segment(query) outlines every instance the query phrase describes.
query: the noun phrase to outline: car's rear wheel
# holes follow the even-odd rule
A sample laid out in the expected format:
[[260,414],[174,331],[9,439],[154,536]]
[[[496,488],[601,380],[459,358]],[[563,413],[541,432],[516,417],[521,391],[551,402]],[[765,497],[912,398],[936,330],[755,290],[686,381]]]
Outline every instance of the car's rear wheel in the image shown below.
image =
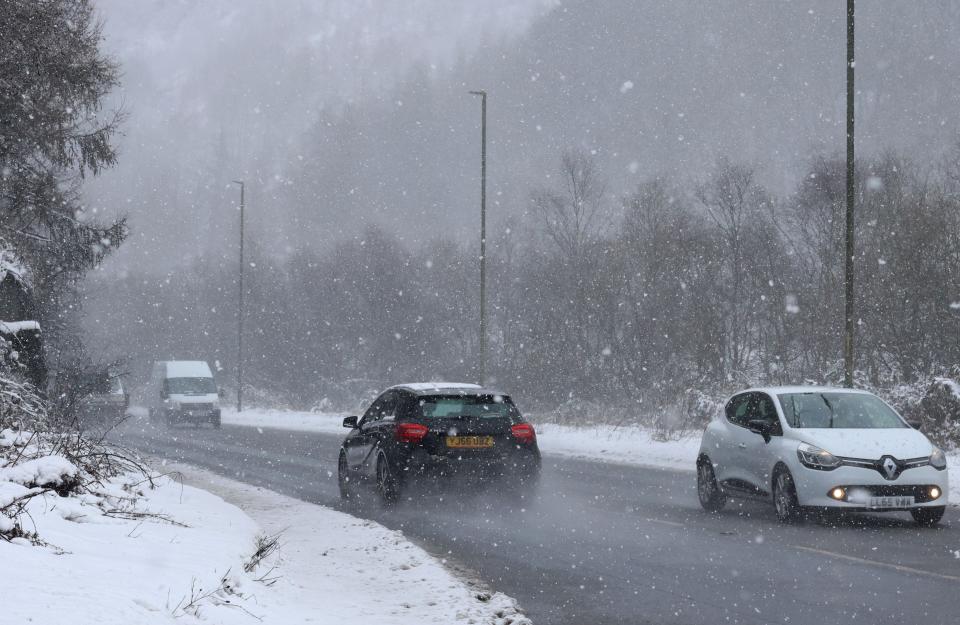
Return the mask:
[[338,486],[341,499],[347,501],[355,501],[358,499],[357,494],[356,479],[350,473],[345,452],[341,450],[338,461]]
[[722,509],[725,505],[727,498],[717,482],[712,464],[709,458],[705,457],[700,459],[697,465],[697,484],[698,496],[701,506],[706,510],[710,512],[716,512]]
[[945,506],[940,506],[936,507],[931,507],[915,508],[911,509],[911,514],[916,523],[921,526],[930,527],[936,526],[942,518],[945,512]]
[[385,454],[381,451],[378,457],[376,467],[376,487],[382,501],[385,505],[393,505],[400,499],[401,491],[401,484],[399,480],[392,471]]
[[789,523],[796,522],[801,516],[801,509],[798,499],[794,482],[788,470],[784,469],[780,469],[776,474],[774,481],[773,494],[774,506],[778,520],[782,523]]

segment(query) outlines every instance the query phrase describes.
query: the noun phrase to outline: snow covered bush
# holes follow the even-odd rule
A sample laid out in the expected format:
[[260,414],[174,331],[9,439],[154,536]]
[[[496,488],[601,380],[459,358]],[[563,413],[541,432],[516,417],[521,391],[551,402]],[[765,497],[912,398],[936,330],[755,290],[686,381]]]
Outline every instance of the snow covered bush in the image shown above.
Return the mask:
[[935,443],[948,450],[960,448],[960,384],[955,379],[948,377],[937,377],[929,386],[919,404],[919,409],[914,411],[914,417],[920,420],[922,429]]
[[35,501],[44,501],[48,496],[77,497],[82,501],[101,506],[103,511],[116,514],[128,509],[135,499],[118,492],[108,481],[112,478],[131,472],[139,473],[142,481],[151,481],[145,468],[136,457],[105,444],[102,440],[92,440],[75,431],[54,429],[48,416],[48,403],[30,384],[19,379],[8,370],[0,369],[0,539],[10,540],[21,538],[40,543],[40,538],[25,527],[24,518],[29,519],[29,507]]

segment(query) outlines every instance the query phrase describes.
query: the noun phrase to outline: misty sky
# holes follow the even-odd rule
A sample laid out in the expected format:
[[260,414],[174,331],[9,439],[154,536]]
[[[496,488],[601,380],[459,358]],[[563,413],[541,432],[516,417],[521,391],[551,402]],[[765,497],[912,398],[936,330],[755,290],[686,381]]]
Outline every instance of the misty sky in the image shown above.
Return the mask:
[[[647,176],[666,173],[695,181],[722,153],[754,164],[773,191],[787,193],[813,152],[840,153],[843,147],[844,12],[836,1],[566,0],[398,1],[99,0],[108,50],[123,64],[123,88],[116,95],[128,113],[119,166],[88,186],[88,204],[99,212],[130,214],[132,240],[106,263],[106,270],[166,269],[191,258],[234,253],[236,223],[234,177],[247,180],[250,240],[282,256],[301,246],[322,247],[373,222],[415,240],[449,236],[464,239],[474,233],[479,186],[479,104],[466,90],[484,88],[490,92],[490,191],[493,228],[525,214],[531,188],[547,184],[563,150],[574,146],[594,151],[607,179],[611,202]],[[863,155],[894,147],[921,159],[938,157],[960,130],[960,83],[956,66],[960,7],[946,0],[918,2],[858,2],[858,147]]]

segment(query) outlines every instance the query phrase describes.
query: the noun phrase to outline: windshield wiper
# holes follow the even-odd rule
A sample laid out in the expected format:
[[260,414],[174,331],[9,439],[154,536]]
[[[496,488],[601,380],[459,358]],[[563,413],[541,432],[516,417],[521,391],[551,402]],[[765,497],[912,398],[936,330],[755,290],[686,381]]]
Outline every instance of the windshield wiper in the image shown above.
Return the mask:
[[826,396],[822,394],[818,395],[827,406],[830,411],[829,429],[833,429],[834,425],[834,410],[832,406]]

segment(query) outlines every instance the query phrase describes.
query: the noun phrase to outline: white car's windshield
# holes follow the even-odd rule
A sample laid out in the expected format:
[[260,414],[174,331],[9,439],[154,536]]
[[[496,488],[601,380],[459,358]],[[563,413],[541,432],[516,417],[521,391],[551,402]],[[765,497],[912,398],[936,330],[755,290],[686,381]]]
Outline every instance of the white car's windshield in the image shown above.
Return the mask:
[[202,394],[213,394],[217,393],[217,388],[213,378],[194,377],[190,378],[169,378],[165,380],[165,385],[168,393],[173,394],[197,395]]
[[833,392],[800,393],[780,394],[779,398],[786,421],[792,428],[876,429],[908,427],[898,415],[880,399],[872,395],[857,393]]

